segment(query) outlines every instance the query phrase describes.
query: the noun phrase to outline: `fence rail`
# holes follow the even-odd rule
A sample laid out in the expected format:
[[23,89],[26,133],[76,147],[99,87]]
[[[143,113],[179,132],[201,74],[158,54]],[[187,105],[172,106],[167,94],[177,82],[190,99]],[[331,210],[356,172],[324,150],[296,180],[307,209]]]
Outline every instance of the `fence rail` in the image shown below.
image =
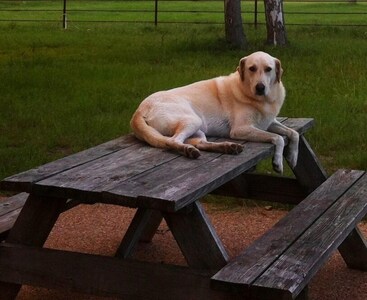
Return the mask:
[[[65,29],[68,22],[77,23],[93,22],[98,23],[140,23],[169,24],[224,24],[223,0],[125,0],[121,1],[107,0],[90,0],[86,1],[74,0],[57,1],[53,0],[40,0],[18,1],[0,0],[0,22],[62,22]],[[308,1],[284,0],[284,10],[287,26],[367,26],[367,0],[356,1],[350,0],[340,0],[332,1],[312,0]],[[242,0],[242,13],[244,24],[254,24],[255,26],[265,24],[264,12],[263,7],[254,0]]]

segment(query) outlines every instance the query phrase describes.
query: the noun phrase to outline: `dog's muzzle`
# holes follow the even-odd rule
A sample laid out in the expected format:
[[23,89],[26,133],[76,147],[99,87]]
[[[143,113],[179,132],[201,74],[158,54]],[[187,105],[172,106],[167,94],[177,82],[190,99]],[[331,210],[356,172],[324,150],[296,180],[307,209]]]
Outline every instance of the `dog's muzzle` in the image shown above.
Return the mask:
[[255,89],[256,91],[256,95],[264,95],[265,93],[265,85],[263,83],[259,83],[257,85],[256,83]]

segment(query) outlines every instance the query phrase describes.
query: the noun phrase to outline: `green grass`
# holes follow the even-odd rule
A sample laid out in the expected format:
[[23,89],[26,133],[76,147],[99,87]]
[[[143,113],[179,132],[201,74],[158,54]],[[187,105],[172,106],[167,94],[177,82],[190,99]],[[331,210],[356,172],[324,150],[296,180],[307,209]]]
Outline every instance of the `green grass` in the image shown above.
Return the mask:
[[0,178],[5,177],[116,137],[129,132],[129,120],[140,101],[153,92],[232,72],[241,57],[253,51],[264,50],[280,58],[285,71],[283,79],[287,89],[287,98],[281,114],[293,117],[315,117],[317,125],[307,136],[329,173],[340,167],[367,169],[367,135],[366,125],[367,103],[367,82],[365,71],[367,61],[366,48],[366,28],[316,28],[288,27],[289,47],[279,48],[264,46],[265,32],[263,28],[255,29],[245,26],[250,46],[245,52],[229,49],[223,40],[224,32],[222,25],[161,25],[156,28],[152,25],[126,24],[80,24],[63,31],[58,23],[0,23],[0,134]]

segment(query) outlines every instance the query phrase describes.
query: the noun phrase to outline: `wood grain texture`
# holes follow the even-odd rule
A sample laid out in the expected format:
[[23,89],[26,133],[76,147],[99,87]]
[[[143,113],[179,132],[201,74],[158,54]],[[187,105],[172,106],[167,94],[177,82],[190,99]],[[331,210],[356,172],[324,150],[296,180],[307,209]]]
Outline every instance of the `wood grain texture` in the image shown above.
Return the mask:
[[28,196],[28,194],[26,193],[20,193],[15,195],[4,199],[0,201],[0,218],[16,209],[22,208]]
[[34,184],[32,191],[39,194],[56,195],[71,198],[93,198],[101,192],[119,184],[129,178],[158,166],[163,163],[173,159],[178,155],[167,152],[164,152],[159,149],[147,146],[141,143],[130,147],[110,154],[58,174]]
[[309,129],[313,127],[315,123],[313,118],[285,118],[282,120],[280,120],[284,125],[295,130],[301,135],[305,134]]
[[0,241],[5,239],[9,231],[13,226],[28,196],[28,193],[22,193],[9,197],[1,201],[0,202]]
[[322,215],[294,243],[253,283],[254,287],[278,289],[286,294],[290,294],[294,297],[298,295],[333,252],[346,238],[359,222],[367,213],[367,176],[363,176],[353,185]]
[[[248,143],[241,154],[233,156],[229,155],[223,155],[217,156],[216,154],[208,153],[203,154],[203,163],[200,162],[200,157],[196,162],[183,157],[179,158],[182,164],[177,162],[168,163],[163,166],[141,176],[128,180],[103,194],[103,198],[111,200],[124,201],[122,195],[127,196],[136,197],[136,206],[163,210],[166,211],[176,211],[191,203],[210,192],[221,185],[237,176],[258,163],[263,159],[271,155],[273,147],[272,145],[259,143]],[[194,164],[197,167],[187,168],[187,164]]]
[[247,248],[245,251],[231,261],[213,277],[213,286],[220,288],[228,288],[227,283],[241,290],[246,290],[287,250],[289,246],[299,239],[303,234],[305,230],[309,227],[333,205],[344,193],[353,184],[365,173],[361,171],[352,171],[340,170],[331,176],[327,181],[293,209],[271,229]]
[[0,189],[12,191],[21,191],[30,192],[32,184],[41,180],[52,176],[62,172],[81,165],[122,149],[129,147],[139,142],[131,135],[127,135],[100,145],[80,152],[41,166],[4,179],[0,183]]
[[[197,160],[192,160],[182,157],[156,168],[128,180],[105,193],[104,197],[111,199],[118,199],[120,195],[128,195],[132,197],[137,197],[138,207],[148,207],[170,211],[176,211],[199,198],[230,180],[234,178],[248,169],[256,165],[262,160],[272,155],[274,146],[270,144],[262,143],[245,143],[244,151],[240,154],[235,156],[216,154],[218,153],[205,153]],[[285,119],[284,117],[283,122],[303,133],[313,125],[313,119]],[[149,178],[155,178],[154,182]]]
[[[274,146],[266,143],[246,143],[244,152],[235,156],[203,152],[201,157],[196,160],[191,160],[173,153],[150,147],[129,135],[107,143],[26,172],[5,179],[2,184],[7,187],[26,190],[39,195],[68,198],[88,203],[99,202],[135,207],[158,209],[166,211],[176,211],[180,209],[232,179],[259,163],[263,159],[272,155]],[[291,119],[281,118],[280,120],[302,133],[312,125],[313,119]]]

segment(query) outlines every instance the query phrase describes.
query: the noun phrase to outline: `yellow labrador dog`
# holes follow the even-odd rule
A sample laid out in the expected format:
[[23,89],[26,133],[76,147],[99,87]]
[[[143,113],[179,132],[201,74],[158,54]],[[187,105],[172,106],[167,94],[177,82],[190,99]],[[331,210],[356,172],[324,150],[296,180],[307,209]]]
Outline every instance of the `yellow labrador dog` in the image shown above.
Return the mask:
[[282,73],[281,62],[277,59],[264,52],[256,52],[241,59],[235,72],[227,76],[201,81],[185,86],[155,93],[149,96],[142,102],[133,116],[130,123],[135,135],[140,139],[155,147],[175,150],[181,154],[191,158],[196,158],[200,156],[200,150],[237,154],[243,151],[243,145],[231,142],[208,142],[206,136],[222,137],[255,142],[267,142],[275,144],[275,151],[273,159],[273,168],[278,172],[283,172],[283,160],[284,141],[280,134],[289,137],[289,147],[286,158],[292,168],[297,164],[299,136],[297,132],[279,123],[276,118],[282,106],[285,96],[285,90],[281,80]]

